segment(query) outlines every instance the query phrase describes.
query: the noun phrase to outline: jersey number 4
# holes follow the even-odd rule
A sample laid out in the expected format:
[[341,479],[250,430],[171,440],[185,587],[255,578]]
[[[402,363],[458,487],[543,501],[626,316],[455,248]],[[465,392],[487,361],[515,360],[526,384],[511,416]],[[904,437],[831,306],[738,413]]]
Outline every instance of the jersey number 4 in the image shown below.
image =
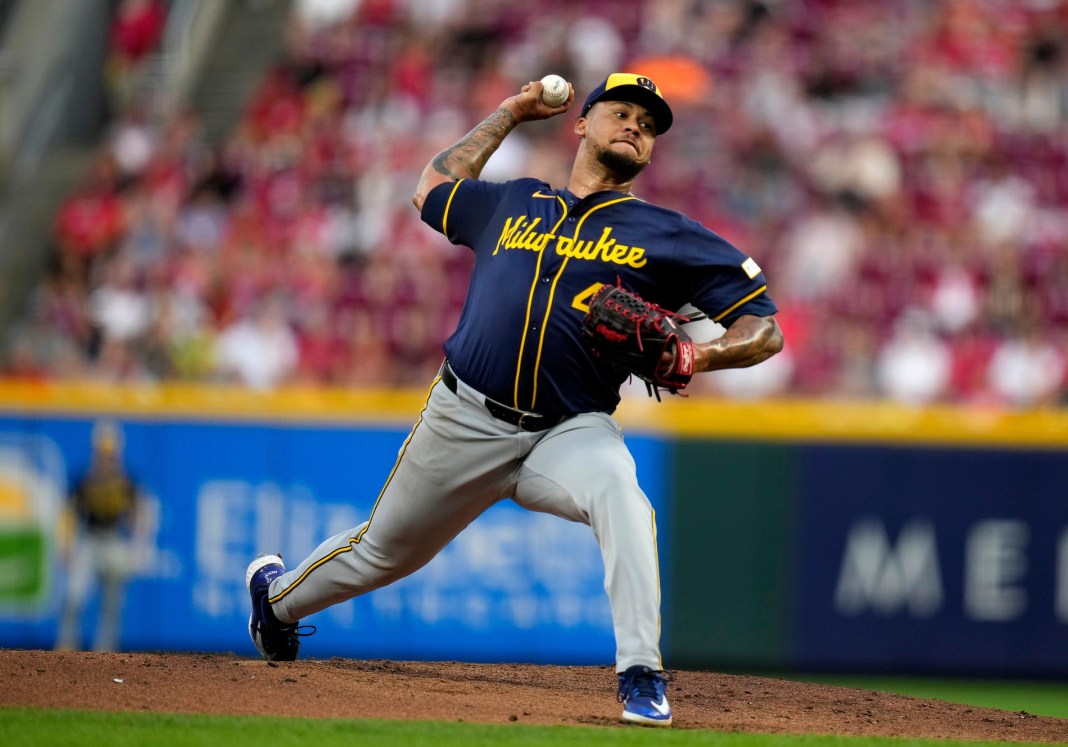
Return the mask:
[[589,312],[588,300],[604,285],[604,283],[598,282],[591,285],[576,295],[572,301],[571,306],[584,314]]

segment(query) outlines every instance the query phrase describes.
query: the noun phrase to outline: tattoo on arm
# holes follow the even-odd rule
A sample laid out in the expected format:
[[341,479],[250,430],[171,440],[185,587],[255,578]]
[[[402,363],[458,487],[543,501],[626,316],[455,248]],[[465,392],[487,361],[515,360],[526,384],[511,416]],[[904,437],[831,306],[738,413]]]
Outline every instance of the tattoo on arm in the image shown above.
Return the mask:
[[484,120],[459,141],[436,156],[432,161],[433,167],[437,172],[454,180],[465,178],[477,178],[488,161],[504,139],[517,124],[515,117],[506,109],[502,107]]
[[710,346],[716,349],[716,354],[709,359],[709,367],[703,370],[715,370],[729,368],[743,368],[755,365],[771,357],[780,351],[783,345],[782,333],[777,323],[770,317],[766,318],[748,316],[739,318],[719,339],[711,341]]

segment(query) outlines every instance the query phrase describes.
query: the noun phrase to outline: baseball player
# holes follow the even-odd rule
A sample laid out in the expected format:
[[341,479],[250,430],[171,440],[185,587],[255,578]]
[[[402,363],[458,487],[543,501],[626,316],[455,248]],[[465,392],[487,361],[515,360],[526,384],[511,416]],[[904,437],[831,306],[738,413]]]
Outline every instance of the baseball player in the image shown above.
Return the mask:
[[[573,128],[579,145],[568,185],[562,190],[530,178],[494,184],[477,179],[488,160],[515,126],[568,112],[576,96],[572,87],[566,102],[553,108],[541,100],[542,83],[531,81],[453,146],[434,157],[422,174],[413,201],[428,225],[476,254],[462,319],[444,347],[446,359],[367,521],[326,541],[288,573],[277,554],[254,559],[245,576],[251,596],[250,636],[267,660],[290,660],[298,654],[301,618],[404,577],[422,567],[473,520],[502,498],[590,526],[602,552],[616,643],[615,665],[624,722],[670,726],[672,716],[659,646],[660,594],[654,511],[636,479],[635,463],[612,416],[629,371],[593,353],[581,333],[590,298],[604,285],[619,285],[672,310],[690,303],[727,328],[722,337],[690,347],[694,372],[750,366],[777,354],[784,344],[763,274],[755,262],[719,236],[677,212],[650,204],[631,194],[636,177],[650,161],[656,140],[672,126],[672,111],[655,83],[637,74],[613,73],[588,95]],[[665,349],[662,366],[675,367],[679,354]]]
[[91,464],[83,476],[78,480],[63,518],[64,527],[61,531],[63,558],[69,570],[67,591],[60,619],[56,648],[62,651],[81,648],[81,619],[90,595],[97,584],[102,588],[99,615],[94,647],[94,651],[114,651],[118,648],[126,582],[134,569],[134,560],[143,544],[143,522],[138,521],[142,495],[137,485],[127,472],[122,457],[123,437],[119,424],[102,420],[93,427]]

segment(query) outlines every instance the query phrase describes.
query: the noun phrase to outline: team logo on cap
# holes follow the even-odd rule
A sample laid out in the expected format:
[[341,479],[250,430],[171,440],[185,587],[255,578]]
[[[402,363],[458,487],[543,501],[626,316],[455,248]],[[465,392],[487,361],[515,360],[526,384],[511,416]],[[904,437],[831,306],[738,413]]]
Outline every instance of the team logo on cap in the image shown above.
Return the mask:
[[606,91],[622,86],[637,86],[649,91],[661,98],[663,98],[658,88],[650,78],[630,73],[614,73],[609,76],[603,86]]

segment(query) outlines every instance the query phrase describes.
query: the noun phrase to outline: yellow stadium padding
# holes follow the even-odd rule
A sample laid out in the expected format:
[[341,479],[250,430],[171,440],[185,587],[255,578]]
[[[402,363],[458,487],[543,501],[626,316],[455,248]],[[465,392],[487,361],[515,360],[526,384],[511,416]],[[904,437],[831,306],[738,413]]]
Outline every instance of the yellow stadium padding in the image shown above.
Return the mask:
[[[884,402],[813,401],[788,399],[751,402],[696,396],[667,398],[663,403],[637,397],[624,399],[616,415],[626,430],[646,431],[671,437],[810,442],[924,444],[1051,449],[1068,448],[1068,409],[1021,411],[990,407],[938,406],[911,408]],[[289,387],[265,392],[230,386],[179,384],[116,387],[102,384],[0,381],[0,415],[107,415],[146,420],[297,422],[363,425],[411,424],[425,401],[426,390]]]

